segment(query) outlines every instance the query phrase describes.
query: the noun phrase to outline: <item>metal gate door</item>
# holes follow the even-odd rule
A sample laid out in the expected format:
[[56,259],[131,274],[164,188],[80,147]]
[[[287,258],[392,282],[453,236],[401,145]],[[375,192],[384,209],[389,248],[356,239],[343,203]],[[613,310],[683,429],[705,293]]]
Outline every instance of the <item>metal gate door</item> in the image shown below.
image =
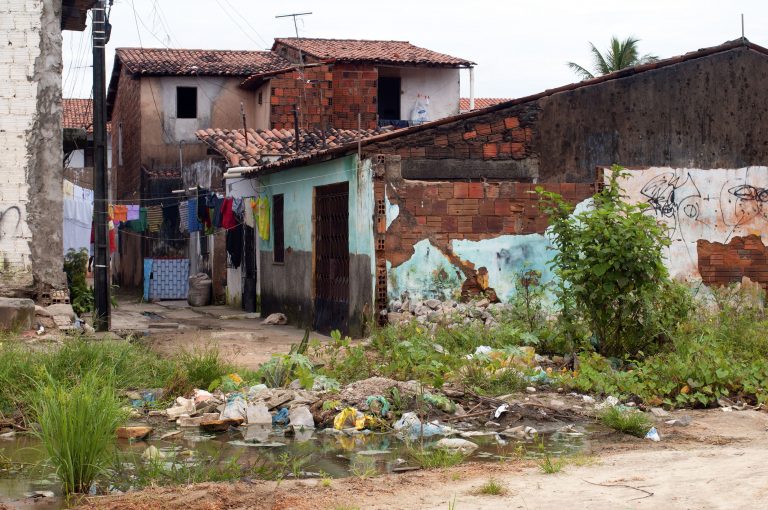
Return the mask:
[[336,328],[346,334],[348,327],[349,301],[349,236],[348,232],[349,216],[349,197],[348,182],[315,188],[315,305],[313,326],[315,330],[326,334]]

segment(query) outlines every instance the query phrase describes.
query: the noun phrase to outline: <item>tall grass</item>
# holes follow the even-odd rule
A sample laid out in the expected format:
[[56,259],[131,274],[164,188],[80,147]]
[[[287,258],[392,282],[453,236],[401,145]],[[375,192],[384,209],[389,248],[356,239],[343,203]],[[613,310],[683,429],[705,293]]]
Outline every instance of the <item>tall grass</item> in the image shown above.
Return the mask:
[[113,461],[115,431],[125,417],[115,393],[113,381],[96,371],[86,373],[78,383],[70,385],[45,374],[43,382],[37,384],[32,406],[33,415],[40,427],[33,432],[41,441],[60,480],[65,494],[88,492],[93,482]]

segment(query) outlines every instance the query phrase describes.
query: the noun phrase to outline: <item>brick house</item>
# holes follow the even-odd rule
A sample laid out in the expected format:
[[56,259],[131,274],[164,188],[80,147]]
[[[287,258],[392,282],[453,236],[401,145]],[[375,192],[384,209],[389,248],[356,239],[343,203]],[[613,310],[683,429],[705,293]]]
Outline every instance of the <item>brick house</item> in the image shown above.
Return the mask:
[[0,188],[0,295],[36,298],[44,302],[50,300],[52,295],[66,295],[66,282],[62,262],[62,164],[63,158],[62,113],[62,30],[84,31],[88,11],[94,4],[94,0],[11,0],[0,3],[0,24],[4,40],[0,46],[0,71],[3,77],[0,87],[0,170],[2,176]]
[[545,234],[547,220],[539,212],[533,190],[537,185],[558,192],[582,208],[604,177],[605,169],[616,162],[632,169],[623,184],[629,200],[649,203],[651,213],[669,226],[671,245],[666,258],[673,276],[717,285],[748,276],[767,286],[768,219],[763,208],[768,181],[768,127],[766,123],[768,50],[742,39],[470,112],[302,155],[255,165],[229,155],[228,181],[255,189],[271,203],[270,240],[260,244],[258,282],[263,314],[283,311],[293,323],[326,331],[336,328],[363,335],[389,303],[408,291],[411,297],[449,299],[487,293],[506,301],[513,295],[516,275],[526,266],[540,270],[548,280],[549,242]]
[[243,83],[244,87],[255,91],[259,100],[268,101],[271,106],[269,124],[271,128],[294,128],[293,112],[298,106],[302,115],[301,129],[322,129],[325,124],[340,129],[358,129],[358,114],[361,128],[372,129],[380,125],[407,126],[417,101],[425,104],[429,121],[459,114],[460,69],[473,69],[473,62],[416,46],[404,41],[292,38],[277,38],[271,50],[292,63],[293,68],[286,72],[255,74]]
[[[207,154],[207,147],[198,141],[194,132],[213,126],[242,126],[241,104],[248,124],[255,125],[268,106],[256,104],[255,95],[239,86],[242,81],[255,73],[270,72],[287,68],[291,65],[283,58],[269,51],[239,51],[118,48],[108,90],[107,107],[109,119],[113,128],[113,192],[117,202],[131,202],[146,205],[170,202],[170,192],[198,185],[205,188],[221,188],[221,170]],[[129,287],[140,287],[144,280],[143,258],[155,256],[189,258],[191,272],[205,271],[210,273],[215,264],[213,258],[222,253],[214,239],[195,233],[191,242],[165,242],[157,236],[121,235],[118,250],[119,263],[115,264],[120,284]],[[217,295],[223,295],[223,272],[214,278]],[[186,179],[181,174],[183,164]]]
[[[277,39],[271,51],[239,51],[118,48],[108,91],[108,117],[113,127],[113,188],[115,201],[142,203],[163,196],[161,189],[186,189],[197,185],[222,191],[219,158],[211,158],[207,146],[199,141],[194,132],[213,128],[241,129],[244,123],[269,137],[294,130],[294,110],[299,110],[300,129],[307,133],[316,132],[321,140],[328,140],[335,129],[356,131],[359,112],[363,129],[376,133],[384,111],[377,110],[383,97],[390,102],[390,111],[382,118],[394,121],[406,118],[417,96],[431,96],[428,114],[441,117],[458,113],[460,69],[473,66],[471,62],[401,42],[303,39]],[[155,256],[188,257],[191,272],[214,272],[214,289],[218,298],[224,298],[225,274],[222,262],[212,260],[220,242],[193,234],[190,242],[164,243],[146,236],[121,235],[115,268],[121,285],[137,288],[144,281],[143,259]],[[165,184],[157,187],[149,181],[162,173]],[[168,180],[171,170],[176,172],[177,187]],[[295,155],[290,146],[277,157]],[[386,82],[388,93],[381,91]]]

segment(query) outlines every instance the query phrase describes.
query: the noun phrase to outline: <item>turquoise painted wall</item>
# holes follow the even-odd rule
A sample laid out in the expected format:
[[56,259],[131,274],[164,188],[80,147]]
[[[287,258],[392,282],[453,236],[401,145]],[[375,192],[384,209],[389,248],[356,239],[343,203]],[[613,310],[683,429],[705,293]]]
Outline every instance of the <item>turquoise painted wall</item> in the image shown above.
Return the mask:
[[[471,262],[475,269],[486,267],[488,271],[489,284],[496,292],[501,301],[506,302],[514,297],[516,275],[525,270],[538,270],[542,273],[541,283],[550,282],[555,278],[548,264],[555,254],[550,238],[551,233],[540,234],[502,235],[494,238],[477,241],[455,239],[451,241],[451,251],[464,261]],[[390,301],[399,299],[406,290],[413,299],[458,299],[465,275],[425,238],[414,245],[414,254],[407,261],[395,268],[388,264],[388,297]],[[387,224],[395,220],[399,212],[387,199]],[[592,206],[592,200],[588,199],[577,204],[573,214],[577,215]]]
[[[375,267],[373,230],[373,218],[374,206],[372,176],[370,160],[365,160],[358,171],[357,157],[353,155],[317,164],[291,169],[260,177],[262,193],[269,196],[271,206],[275,194],[284,194],[284,217],[285,247],[298,251],[312,252],[313,234],[312,213],[315,187],[345,182],[349,182],[349,202],[350,206],[349,227],[349,250],[351,254],[369,255],[372,261],[372,274]],[[273,251],[273,236],[267,241],[261,240],[261,251]],[[271,234],[275,231],[271,218]]]

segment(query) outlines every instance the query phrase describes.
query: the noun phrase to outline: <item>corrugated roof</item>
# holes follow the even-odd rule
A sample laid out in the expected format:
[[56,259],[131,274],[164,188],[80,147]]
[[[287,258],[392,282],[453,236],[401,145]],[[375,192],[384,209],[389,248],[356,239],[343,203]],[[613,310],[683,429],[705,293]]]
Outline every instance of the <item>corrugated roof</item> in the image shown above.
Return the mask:
[[291,64],[281,56],[271,51],[244,51],[222,50],[182,49],[150,48],[117,48],[116,52],[118,59],[131,74],[150,75],[191,76],[195,75],[246,76],[288,68]]
[[216,129],[198,130],[196,134],[198,138],[224,157],[230,167],[253,167],[266,164],[262,158],[273,157],[280,159],[293,157],[299,155],[309,155],[325,150],[393,131],[391,127],[372,130],[349,130],[329,129],[324,133],[320,130],[300,131],[299,152],[297,152],[293,130],[280,129],[266,130],[248,129],[248,145],[242,130]]
[[362,40],[348,39],[292,38],[277,38],[272,48],[274,52],[281,45],[300,50],[305,54],[316,59],[345,62],[367,62],[387,64],[420,65],[451,67],[460,67],[473,66],[474,62],[416,46],[407,41]]

